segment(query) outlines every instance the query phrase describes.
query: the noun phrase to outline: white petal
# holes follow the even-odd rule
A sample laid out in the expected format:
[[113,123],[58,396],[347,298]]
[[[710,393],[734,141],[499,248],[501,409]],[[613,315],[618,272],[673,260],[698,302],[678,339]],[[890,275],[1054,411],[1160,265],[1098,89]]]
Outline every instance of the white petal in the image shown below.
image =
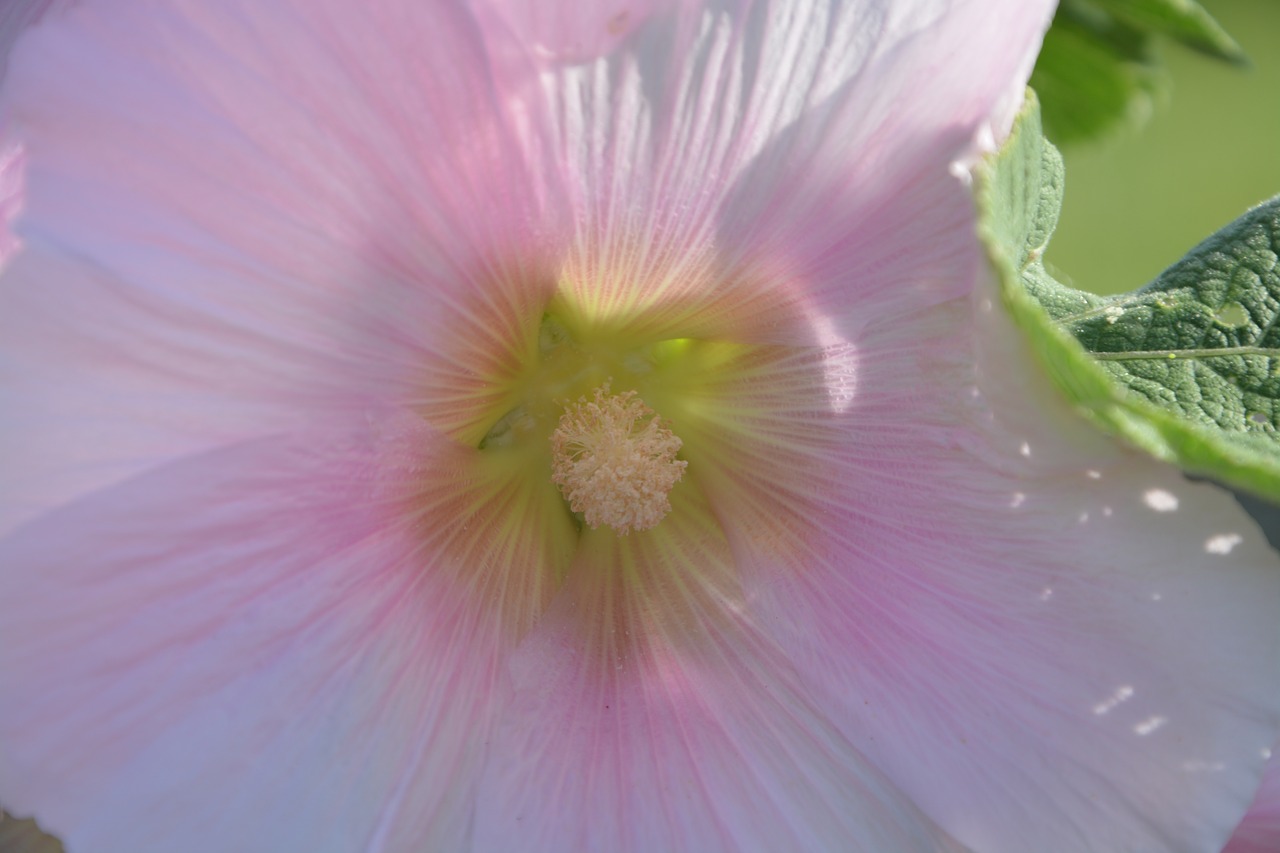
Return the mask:
[[[402,507],[423,469],[406,463],[402,445],[422,454],[453,452],[427,432],[385,422],[377,432],[336,430],[255,442],[164,466],[54,512],[0,542],[0,749],[0,802],[19,813],[33,813],[72,850],[92,853],[314,851],[464,850],[470,837],[475,776],[491,716],[506,693],[498,665],[514,638],[505,613],[476,591],[478,567],[444,544],[457,529],[421,527]],[[476,556],[503,544],[500,535],[477,544]],[[459,497],[461,477],[432,497]]]

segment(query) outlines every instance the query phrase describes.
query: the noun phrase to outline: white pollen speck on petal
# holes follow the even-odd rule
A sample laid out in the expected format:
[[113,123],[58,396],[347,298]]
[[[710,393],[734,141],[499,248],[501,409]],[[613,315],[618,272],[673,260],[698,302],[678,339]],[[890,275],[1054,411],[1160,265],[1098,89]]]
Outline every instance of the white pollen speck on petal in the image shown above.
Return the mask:
[[1133,726],[1133,731],[1140,736],[1144,737],[1154,733],[1165,725],[1169,721],[1165,717],[1158,715],[1153,715]]
[[1022,492],[1014,492],[1010,499],[1009,506],[1012,508],[1018,508],[1026,501],[1026,494]]
[[1158,512],[1170,512],[1176,510],[1179,504],[1178,498],[1168,491],[1161,489],[1150,489],[1144,493],[1143,498],[1148,507]]
[[1205,551],[1210,554],[1227,555],[1238,545],[1244,540],[1239,534],[1233,533],[1224,533],[1210,537],[1205,543]]
[[1102,477],[1102,473],[1099,471],[1094,469],[1090,469],[1086,471],[1086,475],[1091,479],[1099,479]]
[[1031,457],[1031,448],[1028,442],[1024,441],[1020,444],[1019,451],[1020,455],[1024,457]]
[[1110,696],[1098,703],[1093,708],[1093,713],[1100,716],[1108,713],[1116,707],[1124,702],[1129,700],[1134,695],[1135,691],[1132,685],[1120,685]]

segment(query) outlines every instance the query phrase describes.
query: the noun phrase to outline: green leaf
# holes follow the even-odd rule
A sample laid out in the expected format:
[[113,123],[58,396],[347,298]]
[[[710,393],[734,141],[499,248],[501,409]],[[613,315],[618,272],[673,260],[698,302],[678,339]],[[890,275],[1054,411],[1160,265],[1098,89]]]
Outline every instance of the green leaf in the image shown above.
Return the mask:
[[64,847],[58,839],[45,833],[33,819],[19,819],[0,811],[0,851],[7,853],[64,853]]
[[1280,198],[1257,207],[1201,244],[1147,287],[1132,294],[1105,300],[1081,312],[1061,315],[1057,319],[1126,386],[1147,399],[1186,418],[1257,441],[1275,444],[1280,413],[1280,274],[1277,270],[1277,250],[1280,246]]
[[1140,29],[1170,37],[1185,45],[1214,57],[1238,64],[1247,64],[1247,58],[1242,48],[1202,6],[1193,0],[1100,0],[1100,5],[1116,16]]
[[1155,59],[1149,53],[1147,41],[1134,31],[1106,19],[1099,21],[1075,18],[1064,5],[1046,37],[1030,82],[1042,96],[1045,106],[1044,122],[1046,132],[1060,144],[1069,144],[1101,136],[1116,128],[1135,125],[1149,112],[1162,81]]
[[1247,58],[1238,43],[1194,0],[1062,0],[1033,71],[1031,85],[1041,95],[1044,132],[1058,144],[1069,144],[1095,138],[1127,126],[1135,126],[1151,113],[1154,103],[1167,90],[1167,75],[1154,49],[1155,36],[1168,37],[1211,56],[1237,64],[1247,64]]
[[1280,498],[1280,433],[1280,285],[1276,254],[1280,244],[1280,200],[1267,203],[1207,240],[1150,286],[1130,295],[1108,299],[1073,290],[1055,281],[1041,261],[1057,219],[1064,184],[1061,157],[1042,135],[1037,99],[1031,94],[1005,147],[982,166],[977,176],[982,238],[1001,279],[1001,298],[1053,379],[1083,414],[1147,452],[1192,471],[1272,499]]
[[1120,127],[1136,125],[1151,112],[1153,102],[1165,81],[1147,33],[1085,0],[1063,0],[1046,36],[1031,78],[1031,86],[1040,94],[1044,107],[1044,131],[1059,144],[1069,144],[1101,136]]

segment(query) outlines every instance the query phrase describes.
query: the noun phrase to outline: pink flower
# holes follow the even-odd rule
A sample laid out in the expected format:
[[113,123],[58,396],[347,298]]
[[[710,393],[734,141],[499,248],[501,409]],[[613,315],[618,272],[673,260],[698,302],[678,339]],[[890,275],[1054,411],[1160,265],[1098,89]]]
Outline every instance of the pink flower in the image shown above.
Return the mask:
[[0,800],[60,834],[74,853],[281,851],[1213,850],[1243,814],[1277,730],[1277,561],[1230,498],[1100,438],[1056,399],[994,299],[960,166],[1010,123],[1051,4],[1041,0],[668,2],[582,7],[560,1],[88,0],[28,34],[13,54],[3,96],[24,182],[0,304]]

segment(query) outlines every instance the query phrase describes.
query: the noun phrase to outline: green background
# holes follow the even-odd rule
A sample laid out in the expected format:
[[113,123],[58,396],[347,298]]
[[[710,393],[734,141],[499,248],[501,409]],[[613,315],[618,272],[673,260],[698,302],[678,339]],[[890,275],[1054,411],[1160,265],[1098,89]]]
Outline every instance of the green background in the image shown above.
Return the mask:
[[1066,193],[1061,220],[1045,259],[1062,282],[1104,294],[1125,291],[1144,285],[1198,242],[1254,205],[1280,193],[1280,0],[1202,0],[1202,5],[1242,44],[1253,65],[1242,69],[1209,59],[1166,41],[1158,46],[1169,70],[1164,93],[1152,106],[1151,118],[1139,127],[1122,129],[1109,138],[1066,148]]

